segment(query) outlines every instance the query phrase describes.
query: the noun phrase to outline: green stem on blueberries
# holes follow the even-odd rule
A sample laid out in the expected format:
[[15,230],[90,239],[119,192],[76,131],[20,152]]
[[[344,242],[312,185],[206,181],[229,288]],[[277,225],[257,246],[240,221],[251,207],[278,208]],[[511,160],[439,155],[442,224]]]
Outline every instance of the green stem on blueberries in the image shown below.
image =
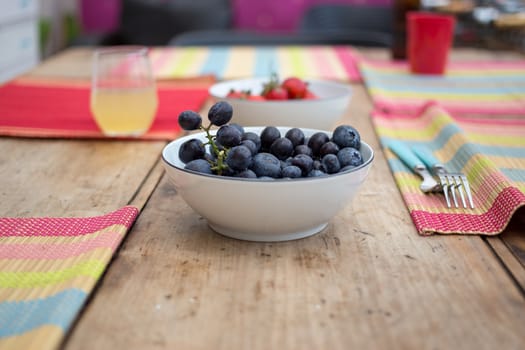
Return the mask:
[[224,170],[228,167],[224,162],[227,153],[223,150],[219,150],[213,139],[213,137],[210,133],[210,130],[213,124],[211,123],[206,127],[200,126],[200,129],[204,131],[208,140],[208,143],[217,159],[217,161],[212,163],[212,170],[216,171],[218,175],[221,175],[223,170]]
[[213,137],[210,133],[210,130],[212,126],[212,125],[211,121],[210,124],[206,127],[205,127],[201,125],[200,128],[200,129],[204,131],[208,140],[208,144],[211,146],[213,153],[217,156],[218,156],[219,150],[215,144],[214,140],[213,142]]
[[224,171],[227,167],[228,166],[224,163],[225,155],[225,151],[223,150],[221,150],[217,156],[217,161],[215,166],[212,166],[212,170],[215,170],[219,176],[220,174],[221,176],[223,169]]

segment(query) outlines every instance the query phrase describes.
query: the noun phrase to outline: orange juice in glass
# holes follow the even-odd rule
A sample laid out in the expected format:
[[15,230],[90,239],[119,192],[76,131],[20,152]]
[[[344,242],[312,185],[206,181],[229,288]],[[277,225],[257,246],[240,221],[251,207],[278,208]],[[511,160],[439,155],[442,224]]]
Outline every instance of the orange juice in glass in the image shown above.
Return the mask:
[[110,136],[139,136],[147,132],[153,122],[158,106],[158,99],[156,85],[148,57],[148,50],[144,47],[123,47],[117,47],[100,49],[95,51],[93,59],[93,68],[90,105],[95,121],[105,135]]

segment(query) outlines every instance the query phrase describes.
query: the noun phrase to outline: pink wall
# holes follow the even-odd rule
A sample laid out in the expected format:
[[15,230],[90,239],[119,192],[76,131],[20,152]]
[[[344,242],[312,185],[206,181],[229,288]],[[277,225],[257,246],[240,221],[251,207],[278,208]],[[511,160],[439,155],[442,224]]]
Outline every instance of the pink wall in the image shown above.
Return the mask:
[[119,24],[121,7],[122,5],[121,0],[80,0],[80,18],[82,27],[85,32],[94,33],[102,33],[109,32],[117,28]]
[[231,0],[233,5],[234,19],[234,26],[241,29],[263,31],[267,32],[276,31],[293,31],[297,26],[302,14],[309,6],[317,4],[347,4],[386,5],[390,4],[393,0],[263,0]]

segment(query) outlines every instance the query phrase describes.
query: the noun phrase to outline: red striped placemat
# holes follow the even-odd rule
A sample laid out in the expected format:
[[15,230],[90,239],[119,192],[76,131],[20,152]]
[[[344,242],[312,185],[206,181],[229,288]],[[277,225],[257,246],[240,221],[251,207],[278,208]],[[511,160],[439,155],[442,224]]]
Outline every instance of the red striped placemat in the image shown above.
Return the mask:
[[113,255],[137,217],[139,210],[132,206],[127,206],[102,216],[75,218],[55,218],[49,217],[27,218],[0,218],[0,349],[57,349],[60,345],[84,304],[108,265]]
[[486,61],[450,62],[445,75],[418,75],[410,73],[406,62],[360,60],[359,65],[365,83],[374,103],[375,107],[389,113],[416,113],[422,104],[430,100],[435,101],[455,115],[479,114],[509,116],[514,115],[525,115],[525,60],[515,61]]
[[[0,135],[28,137],[93,138],[105,138],[94,121],[89,108],[90,85],[88,81],[27,79],[19,79],[0,86]],[[181,131],[177,121],[178,114],[182,111],[188,109],[199,111],[207,99],[209,86],[213,83],[213,79],[208,78],[194,82],[164,81],[158,83],[159,108],[152,126],[146,134],[134,139],[155,140],[171,140],[178,136]]]
[[495,235],[503,231],[518,208],[525,206],[525,119],[497,117],[499,119],[457,117],[453,118],[448,111],[436,104],[429,104],[416,115],[386,113],[380,110],[374,112],[372,119],[377,133],[384,147],[391,140],[401,141],[409,147],[425,147],[452,172],[462,172],[467,176],[472,190],[475,209],[447,208],[443,193],[424,193],[418,188],[422,180],[388,149],[385,150],[390,168],[416,227],[420,235],[443,234],[472,234]]

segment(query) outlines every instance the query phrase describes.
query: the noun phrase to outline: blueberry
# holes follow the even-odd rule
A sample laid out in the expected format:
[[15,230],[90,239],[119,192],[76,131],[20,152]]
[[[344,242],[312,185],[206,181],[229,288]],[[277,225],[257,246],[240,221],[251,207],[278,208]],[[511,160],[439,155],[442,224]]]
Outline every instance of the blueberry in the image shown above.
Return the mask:
[[347,147],[352,147],[358,149],[360,148],[360,134],[356,129],[351,126],[347,125],[342,125],[337,127],[334,131],[332,135],[332,141],[338,145],[340,149]]
[[308,145],[304,144],[300,144],[302,145],[297,145],[294,150],[294,155],[303,154],[310,156],[311,158],[313,155],[313,153],[311,149]]
[[[208,145],[209,155],[209,159],[213,160],[211,161],[216,161],[217,159],[217,155],[213,149],[210,145]],[[215,140],[215,144],[218,152],[225,150],[224,146],[223,146]]]
[[305,136],[302,130],[298,128],[291,128],[286,132],[285,137],[291,141],[294,147],[303,144],[305,140]]
[[235,127],[236,128],[240,131],[241,135],[245,133],[243,132],[245,132],[243,127],[240,125],[236,123],[230,123],[230,125]]
[[285,178],[299,178],[302,176],[302,172],[300,168],[296,166],[292,165],[291,165],[284,167],[282,170],[282,177]]
[[268,176],[261,176],[263,177],[258,177],[259,180],[270,181],[274,181],[275,179],[275,178]]
[[310,156],[302,154],[298,154],[300,155],[297,155],[292,159],[291,164],[296,166],[300,168],[304,177],[305,176],[313,169],[313,160]]
[[270,147],[270,152],[274,155],[280,160],[284,160],[292,155],[294,150],[293,147],[292,140],[291,142],[288,138],[282,137],[280,137],[273,142]]
[[204,158],[205,152],[205,147],[202,141],[195,139],[191,139],[182,143],[179,149],[178,155],[180,159],[183,163],[187,163],[191,161],[196,159],[200,159]]
[[327,174],[321,170],[315,169],[314,169],[308,173],[307,177],[319,177],[326,176]]
[[321,158],[327,154],[337,154],[339,150],[339,148],[337,144],[331,141],[329,141],[322,145],[319,152],[319,157]]
[[354,167],[362,164],[363,162],[362,156],[360,152],[356,149],[352,147],[346,147],[342,149],[337,153],[337,156],[341,165],[341,167],[345,167],[348,165],[354,166]]
[[251,165],[252,161],[252,154],[250,150],[246,146],[240,145],[241,146],[236,146],[230,149],[227,154],[225,162],[231,169],[237,171],[241,171],[247,169]]
[[216,159],[216,157],[212,151],[212,153],[206,152],[205,153],[203,159],[207,160],[208,162],[213,163]]
[[197,130],[202,124],[202,120],[201,116],[197,113],[193,111],[189,110],[180,113],[178,117],[178,122],[182,129],[187,130]]
[[211,166],[209,162],[203,159],[196,159],[189,162],[185,165],[185,169],[207,174],[212,174]]
[[322,132],[316,132],[309,138],[308,145],[312,150],[312,152],[314,156],[318,156],[321,148],[325,143],[329,141],[329,137],[326,133]]
[[257,151],[257,152],[260,150],[261,146],[261,140],[259,135],[253,132],[244,132],[242,135],[242,141],[247,140],[249,140],[255,143]]
[[285,167],[289,165],[293,165],[292,164],[293,157],[291,156],[285,159],[286,160],[281,161],[282,165],[282,167]]
[[341,168],[341,166],[337,156],[334,154],[327,154],[322,158],[321,163],[326,173],[331,174],[333,174],[339,172]]
[[250,150],[251,154],[254,155],[258,153],[258,150],[256,144],[252,141],[247,139],[241,141],[241,145],[245,146],[246,147]]
[[257,176],[253,171],[249,169],[246,169],[242,171],[237,173],[234,175],[235,177],[244,178],[249,178],[253,179],[258,177]]
[[212,124],[217,126],[221,126],[228,123],[231,119],[233,115],[233,108],[228,102],[224,101],[219,101],[214,104],[208,111],[208,118]]
[[280,162],[278,158],[273,155],[269,153],[263,153],[265,152],[256,154],[253,158],[252,169],[258,177],[266,177],[279,178],[281,175],[281,171]]
[[242,135],[237,128],[229,124],[228,125],[224,125],[220,127],[217,131],[216,138],[221,145],[225,147],[233,147],[239,145],[241,142],[241,137]]
[[275,127],[271,126],[266,126],[261,133],[260,137],[261,141],[261,148],[265,151],[269,151],[270,148],[273,142],[277,139],[281,137],[280,131]]

